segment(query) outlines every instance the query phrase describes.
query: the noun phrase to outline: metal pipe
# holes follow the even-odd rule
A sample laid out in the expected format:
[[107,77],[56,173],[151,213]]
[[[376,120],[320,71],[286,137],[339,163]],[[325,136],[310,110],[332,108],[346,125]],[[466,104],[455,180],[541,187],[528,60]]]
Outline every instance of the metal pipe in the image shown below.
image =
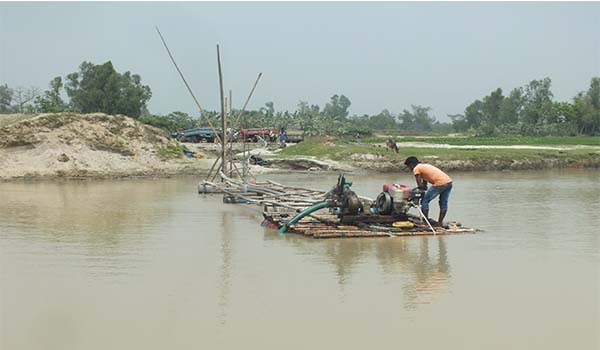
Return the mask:
[[421,216],[425,221],[428,225],[432,232],[433,232],[434,236],[436,235],[436,232],[433,227],[430,223],[428,219],[424,214],[421,209],[421,207],[422,206],[418,205],[416,206]]

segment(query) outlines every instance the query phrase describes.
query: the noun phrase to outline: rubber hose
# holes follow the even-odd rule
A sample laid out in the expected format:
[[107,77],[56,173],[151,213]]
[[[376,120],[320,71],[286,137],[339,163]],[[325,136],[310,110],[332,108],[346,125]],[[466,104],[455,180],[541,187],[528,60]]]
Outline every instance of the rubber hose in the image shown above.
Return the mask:
[[278,232],[282,234],[286,232],[290,225],[292,225],[296,223],[304,217],[316,211],[324,208],[327,207],[327,201],[323,201],[316,204],[312,206],[307,208],[298,214],[287,223],[280,228]]

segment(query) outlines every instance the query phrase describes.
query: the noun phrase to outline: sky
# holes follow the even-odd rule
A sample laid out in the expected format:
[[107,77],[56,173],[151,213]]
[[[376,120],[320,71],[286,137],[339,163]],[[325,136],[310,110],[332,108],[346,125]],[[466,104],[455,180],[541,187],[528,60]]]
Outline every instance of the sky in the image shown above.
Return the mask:
[[203,108],[210,110],[219,110],[219,91],[215,45],[220,44],[226,92],[232,90],[234,108],[241,108],[259,72],[264,74],[247,109],[257,109],[272,100],[276,110],[295,110],[300,100],[323,106],[333,94],[343,94],[351,100],[350,114],[376,114],[385,109],[397,114],[412,104],[429,106],[437,120],[447,121],[447,114],[463,113],[466,106],[500,86],[506,93],[535,79],[550,77],[555,99],[565,101],[589,87],[591,77],[600,75],[600,3],[501,3],[445,2],[441,3],[385,2],[223,2],[219,3],[197,2],[61,2],[0,2],[0,84],[47,89],[50,79],[77,71],[82,61],[100,64],[110,60],[119,72],[129,71],[141,75],[143,83],[152,87],[149,111],[161,114],[182,111],[198,116],[197,109],[171,62],[154,28],[158,26]]

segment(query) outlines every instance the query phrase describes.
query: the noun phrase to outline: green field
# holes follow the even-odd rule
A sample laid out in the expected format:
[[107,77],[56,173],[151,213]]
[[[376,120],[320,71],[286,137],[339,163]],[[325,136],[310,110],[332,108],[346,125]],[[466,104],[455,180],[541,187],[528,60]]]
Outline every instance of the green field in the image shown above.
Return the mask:
[[535,160],[544,159],[572,161],[581,161],[590,160],[600,164],[600,149],[541,150],[533,149],[460,149],[401,147],[398,153],[389,151],[384,147],[370,143],[357,144],[346,140],[326,140],[318,138],[307,138],[304,142],[287,148],[278,153],[278,157],[282,158],[308,156],[324,159],[330,159],[340,161],[349,161],[354,154],[373,154],[394,162],[400,162],[409,156],[415,156],[421,159],[434,159],[438,161],[450,161],[457,160],[481,163],[493,161],[500,161],[509,162],[513,160],[524,160],[528,159]]
[[[541,145],[585,145],[600,146],[600,136],[552,136],[536,137],[514,136],[480,137],[467,136],[465,137],[451,137],[445,135],[441,136],[425,136],[421,137],[399,136],[395,137],[396,142],[420,142],[438,144],[461,145]],[[389,137],[369,137],[362,140],[365,143],[383,143],[387,141]]]

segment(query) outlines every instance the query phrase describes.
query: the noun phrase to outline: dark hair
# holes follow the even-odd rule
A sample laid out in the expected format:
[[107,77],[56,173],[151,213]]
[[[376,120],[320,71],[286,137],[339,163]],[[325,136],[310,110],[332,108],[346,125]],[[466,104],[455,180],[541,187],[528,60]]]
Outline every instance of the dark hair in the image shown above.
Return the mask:
[[411,156],[407,158],[404,163],[406,165],[415,165],[420,163],[420,162],[416,157],[412,156]]

